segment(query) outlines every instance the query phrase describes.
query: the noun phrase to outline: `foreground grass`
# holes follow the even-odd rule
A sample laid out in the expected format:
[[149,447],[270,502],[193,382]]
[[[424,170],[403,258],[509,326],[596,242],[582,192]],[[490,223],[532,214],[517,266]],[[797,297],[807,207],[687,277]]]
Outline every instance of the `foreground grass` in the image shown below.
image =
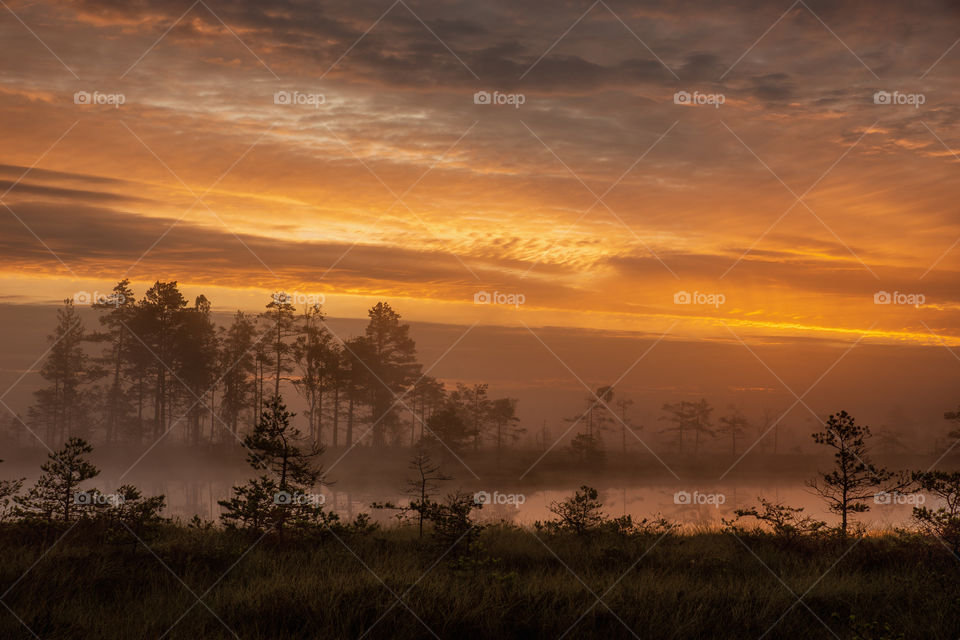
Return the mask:
[[960,564],[938,543],[892,536],[802,542],[790,545],[766,536],[740,536],[717,532],[676,535],[558,537],[507,526],[484,529],[476,547],[449,551],[418,540],[414,531],[396,528],[367,534],[330,534],[299,540],[169,527],[149,541],[149,549],[131,535],[98,542],[78,527],[50,548],[57,536],[28,536],[18,528],[0,530],[0,588],[9,611],[0,608],[0,637],[5,638],[353,638],[712,638],[956,639],[960,625]]

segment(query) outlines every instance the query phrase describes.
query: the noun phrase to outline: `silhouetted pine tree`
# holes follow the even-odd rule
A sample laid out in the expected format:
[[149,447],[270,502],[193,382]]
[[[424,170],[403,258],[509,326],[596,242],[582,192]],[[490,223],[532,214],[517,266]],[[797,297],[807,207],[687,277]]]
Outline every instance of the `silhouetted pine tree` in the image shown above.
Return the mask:
[[135,312],[136,301],[128,279],[123,279],[115,285],[110,295],[106,299],[95,301],[92,307],[101,312],[99,320],[101,331],[90,336],[91,341],[105,344],[105,350],[95,359],[95,363],[103,370],[107,377],[104,424],[105,430],[105,442],[113,443],[119,440],[124,426],[129,426],[132,422],[135,409],[131,395],[130,383],[132,342],[136,339],[130,334],[129,325]]
[[312,502],[299,500],[298,496],[308,495],[321,480],[323,473],[316,460],[323,452],[323,448],[303,437],[300,431],[291,425],[292,413],[288,412],[280,397],[273,397],[264,407],[254,431],[243,440],[248,451],[247,461],[254,470],[270,472],[234,488],[234,497],[218,502],[226,511],[220,518],[227,524],[260,529],[276,528],[281,531],[287,522],[296,525],[319,519],[323,507]]
[[218,431],[218,442],[233,442],[235,438],[223,430],[228,430],[239,437],[241,416],[246,412],[253,412],[256,380],[256,344],[263,339],[264,335],[258,335],[254,324],[242,311],[237,311],[229,328],[221,329],[219,363],[222,390],[221,394],[220,411],[222,422],[217,424],[223,429]]
[[35,392],[35,403],[30,411],[30,420],[45,432],[45,442],[62,441],[73,435],[87,435],[88,426],[88,404],[84,399],[80,387],[89,380],[88,357],[84,351],[85,331],[79,315],[71,299],[67,299],[57,313],[57,324],[53,334],[48,336],[51,346],[40,370],[40,376],[49,384]]
[[368,313],[370,319],[363,337],[367,347],[358,355],[369,375],[366,379],[366,389],[371,412],[373,446],[380,447],[386,443],[385,435],[395,430],[397,426],[397,397],[405,391],[408,386],[414,383],[421,367],[416,361],[416,348],[414,340],[409,336],[409,326],[400,323],[400,316],[387,303],[379,302]]
[[94,506],[75,500],[81,483],[99,475],[99,470],[86,459],[86,455],[92,452],[92,448],[85,440],[73,437],[67,440],[62,449],[55,453],[49,453],[47,462],[41,466],[42,474],[33,487],[23,496],[18,496],[14,499],[17,506],[16,514],[20,517],[50,521],[70,522],[90,512]]

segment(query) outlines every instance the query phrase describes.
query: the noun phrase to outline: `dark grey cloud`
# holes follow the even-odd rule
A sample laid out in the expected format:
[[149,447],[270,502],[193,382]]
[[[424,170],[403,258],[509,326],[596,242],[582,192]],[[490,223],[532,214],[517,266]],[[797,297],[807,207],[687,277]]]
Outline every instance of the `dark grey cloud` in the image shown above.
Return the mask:
[[[273,278],[264,264],[283,278],[315,283],[331,268],[325,280],[332,286],[386,287],[421,286],[425,283],[473,288],[496,283],[501,277],[494,268],[523,268],[522,262],[492,257],[464,257],[478,273],[490,278],[478,283],[452,254],[443,250],[410,250],[402,247],[340,242],[298,242],[237,233],[210,217],[210,227],[168,218],[144,216],[81,204],[25,203],[10,206],[18,218],[0,208],[0,253],[8,270],[42,262],[58,269],[59,264],[33,233],[78,274],[95,274],[101,277],[119,277],[149,250],[130,277],[150,278],[181,274],[206,278],[218,284],[247,285],[251,279],[269,285]],[[545,288],[557,296],[563,289],[561,285],[550,285]],[[550,265],[541,265],[539,272],[550,273]]]
[[782,101],[790,99],[796,96],[795,86],[788,73],[775,73],[760,76],[756,76],[751,79],[752,85],[752,94],[763,101]]
[[110,177],[106,177],[86,174],[48,170],[40,168],[6,164],[0,164],[0,177],[9,177],[15,180],[26,177],[32,180],[37,179],[52,181],[62,181],[81,182],[85,184],[115,184],[119,185],[126,184],[127,181]]
[[133,196],[110,193],[108,192],[66,188],[35,184],[24,180],[19,182],[8,180],[0,180],[0,193],[6,193],[5,201],[15,201],[21,197],[39,196],[45,198],[57,198],[80,202],[102,202],[106,203],[133,202],[149,202],[149,200]]
[[[715,81],[782,15],[780,22],[742,63],[749,66],[759,59],[803,67],[817,74],[824,71],[821,60],[828,55],[835,65],[860,66],[857,61],[822,23],[821,19],[868,64],[889,71],[897,64],[896,53],[904,53],[901,42],[917,39],[937,16],[957,16],[956,5],[945,0],[929,0],[908,5],[896,1],[835,3],[827,0],[811,0],[782,16],[787,7],[757,0],[719,4],[705,0],[680,3],[670,0],[637,3],[613,0],[607,3],[616,16],[597,4],[576,27],[570,28],[593,3],[587,0],[559,3],[540,0],[519,5],[505,0],[470,5],[437,1],[399,3],[372,29],[391,2],[332,3],[294,0],[221,2],[209,1],[210,12],[200,4],[168,34],[169,38],[202,43],[211,29],[221,30],[220,18],[250,41],[253,48],[316,63],[324,70],[360,39],[359,43],[342,62],[341,70],[392,84],[416,86],[438,84],[457,86],[474,81],[443,44],[451,48],[487,82],[515,82],[547,49],[554,48],[528,77],[534,88],[568,87],[579,79],[589,83],[671,82],[672,77],[645,47],[649,47],[686,82]],[[121,2],[114,0],[77,0],[72,6],[99,22],[135,21],[159,36],[182,15],[191,3]],[[559,61],[570,65],[566,77],[550,65]],[[772,59],[770,44],[778,48]]]

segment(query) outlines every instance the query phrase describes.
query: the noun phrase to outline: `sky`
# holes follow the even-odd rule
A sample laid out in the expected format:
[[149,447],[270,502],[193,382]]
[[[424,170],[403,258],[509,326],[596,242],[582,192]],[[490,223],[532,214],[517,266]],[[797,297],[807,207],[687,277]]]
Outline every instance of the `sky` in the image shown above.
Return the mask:
[[332,316],[360,317],[375,300],[388,299],[410,320],[500,326],[553,326],[760,345],[808,340],[942,347],[960,343],[957,278],[960,259],[958,88],[957,6],[947,2],[559,2],[384,1],[351,3],[190,0],[182,2],[4,0],[0,8],[0,289],[5,303],[48,303],[131,279],[138,295],[155,280],[178,280],[188,292],[205,293],[219,309],[261,308],[274,289],[323,297]]

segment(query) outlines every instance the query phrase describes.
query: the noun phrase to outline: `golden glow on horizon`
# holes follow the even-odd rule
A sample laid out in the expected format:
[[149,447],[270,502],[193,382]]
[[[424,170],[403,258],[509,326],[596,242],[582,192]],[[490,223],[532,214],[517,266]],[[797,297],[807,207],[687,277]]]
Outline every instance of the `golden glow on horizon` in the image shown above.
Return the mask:
[[[763,314],[762,310],[744,312],[738,310],[719,316],[676,313],[676,305],[663,305],[662,309],[638,313],[611,311],[584,311],[573,317],[567,309],[542,306],[526,302],[520,307],[474,304],[471,295],[453,299],[408,296],[398,293],[378,295],[360,292],[331,292],[322,288],[289,288],[285,291],[324,296],[324,311],[332,317],[364,318],[368,309],[380,300],[389,300],[409,321],[447,323],[467,326],[475,323],[519,327],[526,325],[532,327],[543,326],[656,335],[666,334],[667,339],[714,339],[725,341],[769,342],[784,338],[805,337],[846,342],[863,340],[873,343],[960,347],[960,337],[936,333],[924,329],[912,330],[834,326],[810,323],[759,319],[751,316]],[[6,302],[18,304],[56,304],[80,291],[108,294],[114,282],[88,279],[69,283],[58,277],[42,276],[28,279],[0,275],[0,286],[7,294]],[[220,313],[230,313],[237,310],[254,313],[261,312],[273,291],[266,289],[225,287],[189,281],[179,281],[185,296],[189,302],[202,293],[213,302],[214,310]],[[152,282],[134,281],[130,284],[139,297]]]

